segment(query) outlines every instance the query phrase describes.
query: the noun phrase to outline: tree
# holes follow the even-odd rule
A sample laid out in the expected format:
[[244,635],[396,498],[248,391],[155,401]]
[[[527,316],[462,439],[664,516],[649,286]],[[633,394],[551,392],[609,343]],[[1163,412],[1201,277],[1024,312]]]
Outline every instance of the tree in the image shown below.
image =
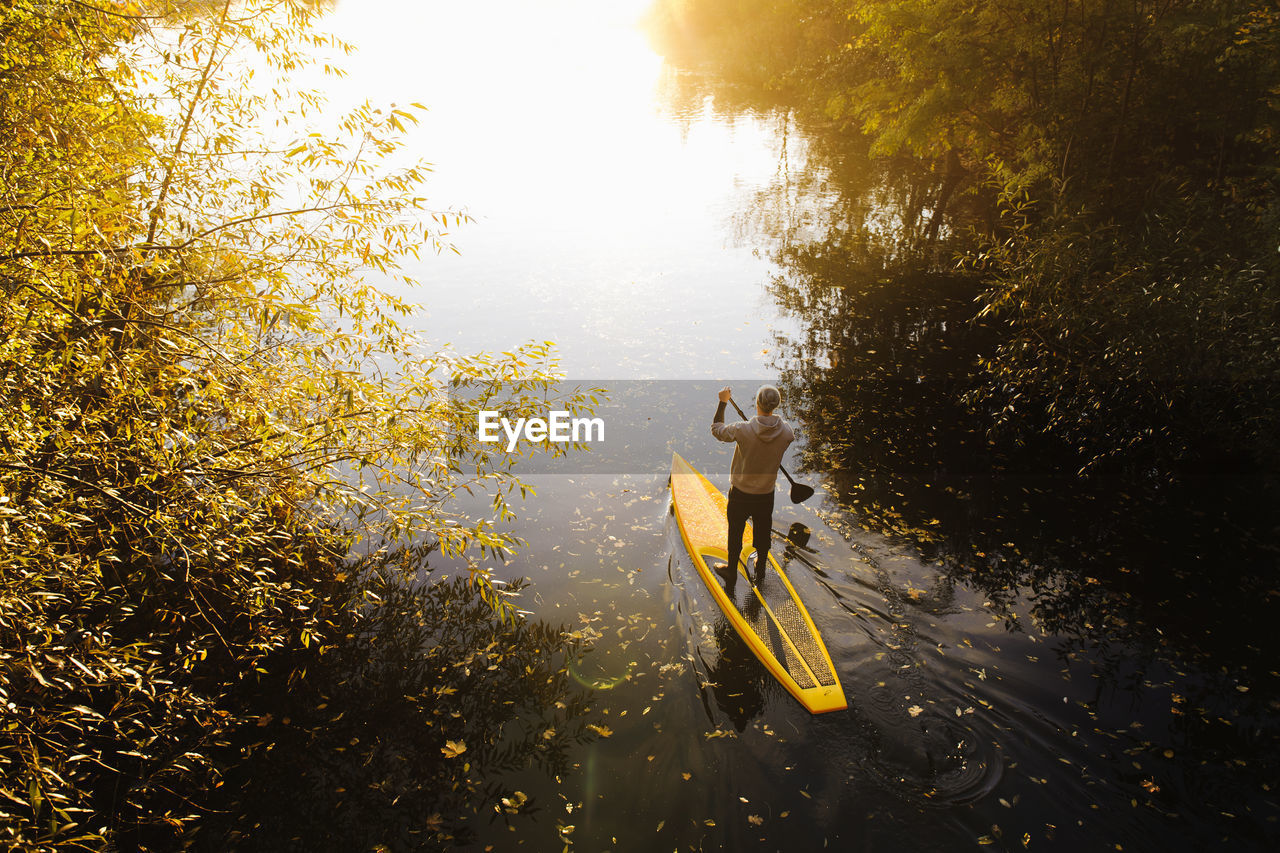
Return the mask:
[[[432,210],[419,194],[426,165],[395,166],[399,141],[421,107],[359,107],[324,126],[320,96],[291,87],[289,74],[329,62],[349,48],[314,31],[316,5],[300,0],[164,3],[75,0],[54,4],[18,1],[0,10],[0,301],[0,658],[0,698],[12,714],[0,739],[0,837],[18,848],[162,845],[197,821],[199,792],[217,783],[211,756],[245,720],[230,696],[270,672],[282,649],[325,649],[347,601],[340,596],[350,554],[420,540],[471,563],[473,585],[509,620],[515,609],[482,569],[480,559],[511,551],[509,494],[524,491],[505,456],[475,442],[475,397],[451,393],[452,383],[478,384],[516,415],[544,409],[555,366],[546,342],[496,357],[432,353],[404,325],[412,307],[378,290],[378,280],[405,280],[399,264],[426,249],[439,250],[458,215]],[[490,516],[469,520],[452,509],[459,490],[491,492]],[[556,406],[575,409],[583,397],[571,393]]]
[[[773,58],[767,85],[781,87],[816,134],[861,135],[887,172],[904,160],[929,166],[928,191],[914,194],[889,241],[915,238],[928,249],[945,233],[951,255],[934,254],[933,265],[963,263],[985,287],[974,311],[997,335],[968,396],[1012,446],[1046,437],[1074,448],[1077,470],[1108,466],[1175,477],[1178,469],[1259,462],[1278,465],[1273,385],[1279,369],[1272,338],[1280,299],[1275,241],[1279,70],[1274,4],[1252,0],[1101,2],[1010,0],[975,4],[944,0],[804,0],[786,8],[772,4],[761,18],[799,49]],[[725,78],[753,81],[761,75],[734,48],[736,31],[748,45],[760,22],[735,23],[725,0],[691,0],[666,5],[686,36],[704,31],[695,23],[712,15],[723,27],[701,43]],[[860,223],[877,240],[874,211]]]

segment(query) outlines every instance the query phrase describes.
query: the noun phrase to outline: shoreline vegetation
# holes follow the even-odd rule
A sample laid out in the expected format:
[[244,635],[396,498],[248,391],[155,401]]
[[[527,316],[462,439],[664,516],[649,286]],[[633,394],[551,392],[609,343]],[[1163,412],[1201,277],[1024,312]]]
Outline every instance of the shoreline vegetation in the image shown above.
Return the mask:
[[977,4],[943,0],[659,0],[645,22],[657,49],[682,67],[709,71],[715,96],[786,110],[811,134],[810,153],[839,184],[853,162],[880,166],[879,176],[856,175],[818,240],[776,233],[781,266],[801,278],[844,263],[877,273],[857,306],[872,313],[895,298],[889,280],[918,268],[957,276],[935,298],[917,293],[915,333],[938,334],[933,314],[950,323],[945,334],[960,339],[953,294],[970,289],[971,310],[959,321],[974,332],[954,359],[970,358],[961,400],[1002,446],[1051,445],[1074,473],[1120,474],[1144,482],[1168,482],[1207,471],[1280,471],[1280,346],[1280,250],[1280,12],[1264,2],[1009,2]]
[[[418,193],[430,167],[400,164],[399,147],[422,107],[360,105],[339,117],[289,79],[308,67],[333,71],[348,47],[313,27],[327,4],[293,0],[218,2],[18,2],[0,13],[0,566],[0,846],[15,850],[162,850],[230,842],[251,849],[265,830],[250,798],[259,775],[297,774],[315,804],[356,809],[371,789],[412,798],[416,824],[361,825],[387,835],[357,843],[441,843],[466,836],[467,818],[502,794],[510,821],[528,809],[522,797],[493,790],[489,771],[514,766],[558,768],[568,743],[583,739],[584,699],[563,675],[573,642],[516,612],[512,587],[489,578],[480,561],[512,553],[509,498],[526,490],[510,470],[512,458],[473,439],[478,406],[526,416],[544,410],[556,367],[549,342],[493,357],[428,352],[402,322],[413,309],[374,286],[423,250],[440,251],[463,216],[433,209]],[[270,837],[344,844],[316,823],[277,823]],[[426,586],[432,551],[472,566],[469,576]],[[464,491],[493,497],[487,518],[456,516],[454,495]],[[378,714],[403,718],[412,736],[366,728]],[[583,412],[585,398],[573,393],[554,401],[560,410]],[[468,715],[493,724],[465,729]]]

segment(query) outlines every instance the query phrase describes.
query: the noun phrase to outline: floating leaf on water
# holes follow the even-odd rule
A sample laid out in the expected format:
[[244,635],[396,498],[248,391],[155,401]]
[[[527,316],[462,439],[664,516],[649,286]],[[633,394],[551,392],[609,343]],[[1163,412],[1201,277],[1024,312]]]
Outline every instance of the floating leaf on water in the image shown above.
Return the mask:
[[750,824],[757,826],[763,825],[763,818],[757,815],[749,815],[747,819]]
[[917,705],[913,705],[907,709],[909,714],[913,718],[917,717],[923,712],[923,708]]
[[689,781],[691,778],[691,773],[687,772],[682,772],[682,777],[685,781]]
[[466,751],[467,748],[464,742],[460,741],[447,740],[445,746],[440,749],[446,758],[454,758]]

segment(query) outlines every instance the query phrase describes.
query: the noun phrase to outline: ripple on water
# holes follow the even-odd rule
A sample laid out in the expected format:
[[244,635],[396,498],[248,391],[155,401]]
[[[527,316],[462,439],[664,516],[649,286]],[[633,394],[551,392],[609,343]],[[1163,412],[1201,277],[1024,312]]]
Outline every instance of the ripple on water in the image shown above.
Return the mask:
[[862,772],[876,781],[882,788],[898,797],[923,805],[946,805],[971,803],[983,799],[995,789],[1003,776],[1004,758],[998,743],[974,716],[961,708],[950,709],[949,705],[917,704],[886,688],[867,690],[857,712],[865,718],[868,735],[857,763]]

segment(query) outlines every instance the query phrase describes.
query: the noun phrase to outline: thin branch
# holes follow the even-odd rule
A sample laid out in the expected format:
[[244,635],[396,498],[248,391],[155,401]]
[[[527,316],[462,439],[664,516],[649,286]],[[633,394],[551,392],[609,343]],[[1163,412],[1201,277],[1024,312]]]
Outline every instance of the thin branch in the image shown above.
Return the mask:
[[154,510],[149,510],[139,506],[121,497],[112,490],[58,471],[37,469],[30,466],[4,462],[0,462],[0,468],[6,469],[23,473],[49,476],[93,490],[142,517],[149,518],[154,514]]
[[156,203],[152,209],[146,244],[153,242],[168,194],[178,158],[182,156],[186,138],[197,108],[202,101],[203,93],[215,65],[219,48],[226,29],[226,23],[232,0],[224,0],[223,8],[218,21],[215,38],[210,50],[209,56],[186,114],[172,153],[169,159]]
[[144,21],[165,20],[165,15],[133,15],[100,7],[80,0],[65,0],[70,5],[77,6],[90,11],[100,14],[132,21]]
[[45,258],[64,256],[75,257],[111,255],[116,256],[137,252],[148,253],[181,251],[190,248],[192,244],[219,231],[256,221],[281,217],[345,209],[360,210],[379,206],[363,202],[348,202],[322,206],[269,212],[227,221],[199,232],[181,243],[161,245],[155,245],[149,242],[126,247],[90,249],[48,249],[41,251],[17,252],[0,256],[0,262],[38,257]]

